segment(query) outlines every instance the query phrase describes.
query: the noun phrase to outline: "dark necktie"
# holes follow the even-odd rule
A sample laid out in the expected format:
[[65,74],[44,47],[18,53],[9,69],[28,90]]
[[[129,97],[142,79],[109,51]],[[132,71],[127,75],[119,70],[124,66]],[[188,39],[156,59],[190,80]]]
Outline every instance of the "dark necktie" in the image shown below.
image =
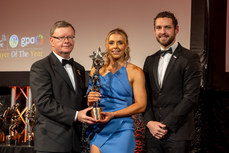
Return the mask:
[[69,65],[73,66],[73,61],[74,61],[72,57],[71,59],[67,60],[66,59],[62,59],[62,65],[65,66],[67,64],[71,64]]
[[166,55],[168,53],[172,54],[172,49],[170,48],[167,50],[161,50],[161,55],[162,57]]

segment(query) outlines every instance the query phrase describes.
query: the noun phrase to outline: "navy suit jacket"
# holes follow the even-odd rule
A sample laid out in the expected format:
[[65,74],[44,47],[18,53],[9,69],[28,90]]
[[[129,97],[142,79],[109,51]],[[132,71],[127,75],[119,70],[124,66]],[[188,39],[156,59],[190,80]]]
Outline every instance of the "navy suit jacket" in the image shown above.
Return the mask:
[[[157,121],[162,123],[166,125],[169,131],[168,135],[170,139],[177,140],[188,140],[192,139],[193,134],[194,130],[194,125],[193,110],[195,105],[198,101],[198,96],[200,88],[201,72],[201,68],[200,63],[199,56],[193,52],[184,48],[179,44],[178,45],[171,58],[167,68],[165,74],[162,87],[160,88],[158,81],[158,66],[160,55],[160,51],[159,51],[152,55],[147,57],[143,69],[145,73],[146,81],[146,85],[148,98],[147,103],[147,107],[146,111],[144,115],[145,125],[150,121]],[[148,129],[147,133],[147,137],[152,137],[152,135]]]

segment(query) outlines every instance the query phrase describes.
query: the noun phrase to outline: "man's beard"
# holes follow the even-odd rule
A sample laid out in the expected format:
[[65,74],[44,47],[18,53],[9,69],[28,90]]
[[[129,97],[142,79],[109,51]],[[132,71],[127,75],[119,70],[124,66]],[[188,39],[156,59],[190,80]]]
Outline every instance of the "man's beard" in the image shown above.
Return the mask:
[[170,37],[168,41],[164,42],[162,42],[161,43],[160,38],[156,38],[159,43],[160,44],[166,48],[167,46],[172,45],[170,44],[174,41],[175,37],[176,36],[171,36],[173,37]]

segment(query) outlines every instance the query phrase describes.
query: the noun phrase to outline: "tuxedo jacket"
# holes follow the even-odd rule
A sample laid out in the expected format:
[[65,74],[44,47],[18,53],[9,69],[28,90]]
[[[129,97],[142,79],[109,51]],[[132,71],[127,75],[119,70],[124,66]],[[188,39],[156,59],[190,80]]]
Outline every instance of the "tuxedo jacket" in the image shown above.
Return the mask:
[[[144,115],[144,120],[146,125],[149,121],[157,121],[162,123],[166,125],[169,132],[166,136],[173,140],[188,140],[192,139],[194,128],[193,108],[198,101],[198,96],[200,88],[201,70],[199,56],[193,52],[184,48],[178,43],[178,45],[173,54],[170,60],[166,70],[161,89],[158,81],[158,65],[160,57],[160,51],[159,51],[152,55],[147,57],[143,69],[145,73],[146,80],[147,98],[147,106],[146,111]],[[147,138],[153,137],[151,133],[147,129]]]
[[81,134],[80,123],[77,121],[74,122],[75,115],[77,111],[81,110],[83,100],[85,85],[84,83],[85,79],[85,72],[84,67],[74,61],[73,70],[76,86],[76,91],[73,87],[69,77],[66,71],[54,53],[50,53],[47,57],[34,63],[31,68],[30,75],[30,86],[32,94],[33,101],[36,106],[36,118],[34,132],[35,130],[35,150],[39,151],[62,152],[68,152],[73,150],[80,153],[80,144]]

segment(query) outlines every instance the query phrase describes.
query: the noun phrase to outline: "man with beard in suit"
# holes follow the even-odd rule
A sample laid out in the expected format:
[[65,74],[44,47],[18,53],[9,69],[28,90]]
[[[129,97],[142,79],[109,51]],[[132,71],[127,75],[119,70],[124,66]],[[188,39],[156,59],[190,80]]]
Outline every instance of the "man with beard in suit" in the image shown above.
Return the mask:
[[190,152],[191,140],[194,133],[194,123],[193,110],[197,102],[200,88],[201,70],[199,56],[193,52],[181,46],[181,44],[176,41],[176,36],[179,31],[178,23],[176,18],[173,13],[166,11],[159,13],[154,19],[154,32],[161,49],[153,55],[147,57],[143,69],[145,73],[148,98],[147,107],[144,118],[147,129],[146,135],[147,137],[147,153],[186,153]]
[[91,117],[87,116],[87,112],[93,108],[88,108],[81,110],[85,93],[85,68],[71,58],[69,57],[74,47],[75,29],[71,24],[65,21],[57,21],[52,27],[50,31],[50,38],[49,40],[52,47],[52,52],[46,57],[34,63],[31,68],[30,75],[30,84],[33,100],[36,106],[35,140],[35,150],[39,153],[49,153],[53,152],[72,153],[80,153],[81,126],[81,122],[88,124],[93,124],[97,121]]

